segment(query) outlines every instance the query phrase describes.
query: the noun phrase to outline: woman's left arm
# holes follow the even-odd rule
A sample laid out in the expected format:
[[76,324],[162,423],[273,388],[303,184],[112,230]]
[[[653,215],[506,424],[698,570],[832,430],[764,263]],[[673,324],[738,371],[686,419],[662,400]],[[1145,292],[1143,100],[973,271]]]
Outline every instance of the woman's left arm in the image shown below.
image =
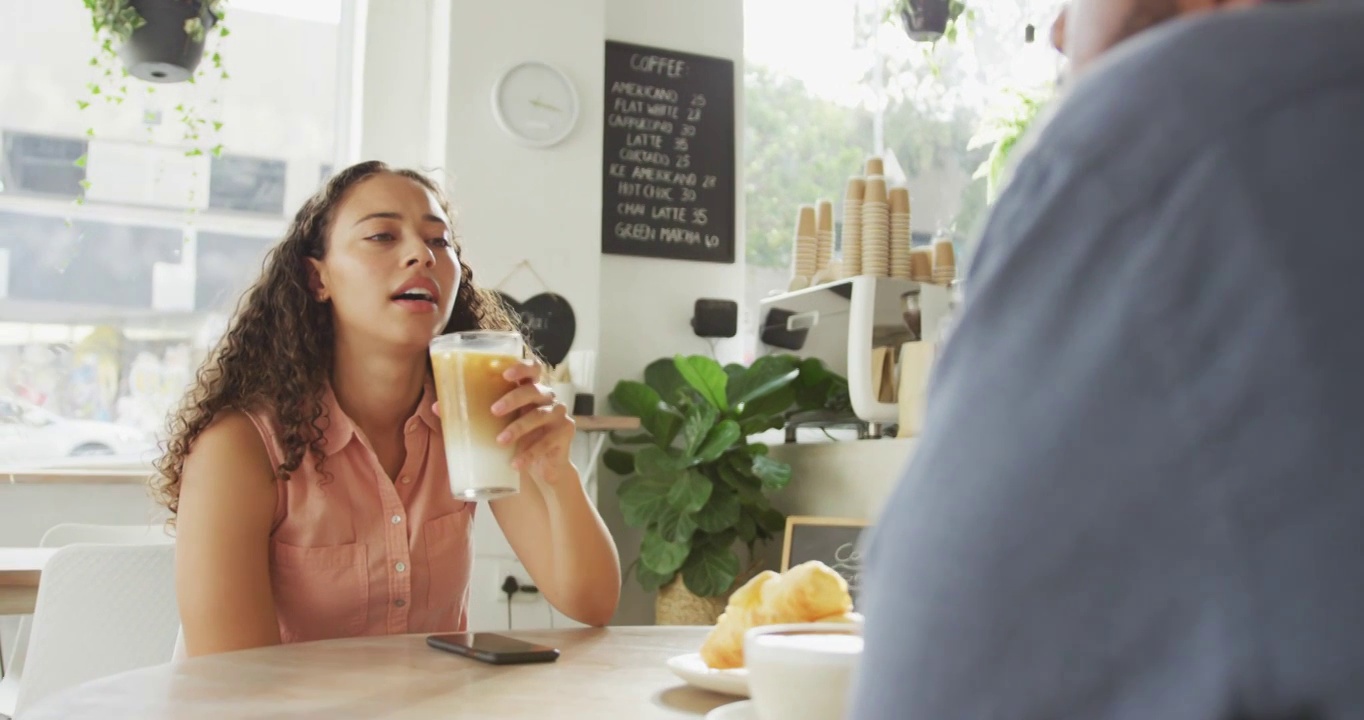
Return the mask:
[[556,609],[575,620],[593,626],[606,626],[617,608],[622,581],[618,554],[613,540],[600,515],[586,496],[578,470],[571,464],[570,453],[576,430],[567,410],[546,387],[538,384],[541,368],[530,361],[508,370],[507,377],[519,385],[493,406],[494,414],[517,416],[498,441],[517,448],[513,464],[521,475],[520,494],[491,502],[492,511],[511,546],[543,594]]

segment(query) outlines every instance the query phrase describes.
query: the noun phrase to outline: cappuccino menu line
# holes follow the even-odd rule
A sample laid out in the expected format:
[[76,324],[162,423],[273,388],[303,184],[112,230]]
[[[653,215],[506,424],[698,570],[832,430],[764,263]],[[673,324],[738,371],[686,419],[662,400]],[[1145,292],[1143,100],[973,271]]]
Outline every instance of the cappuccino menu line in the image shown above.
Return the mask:
[[607,253],[727,263],[735,262],[735,165],[734,64],[727,60],[609,41],[606,47],[602,251]]

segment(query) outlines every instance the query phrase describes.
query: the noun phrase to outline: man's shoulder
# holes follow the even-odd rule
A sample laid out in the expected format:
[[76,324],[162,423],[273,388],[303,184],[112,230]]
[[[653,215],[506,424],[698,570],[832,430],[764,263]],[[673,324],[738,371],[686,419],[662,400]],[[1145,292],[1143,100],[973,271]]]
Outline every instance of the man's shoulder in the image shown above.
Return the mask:
[[1034,154],[1041,160],[1054,156],[1079,173],[1109,176],[1124,196],[1132,197],[1155,191],[1196,160],[1274,112],[1290,111],[1315,94],[1338,91],[1342,85],[1364,86],[1364,1],[1338,0],[1294,3],[1274,3],[1253,9],[1212,13],[1200,18],[1176,21],[1145,32],[1118,46],[1072,87],[1036,141]]

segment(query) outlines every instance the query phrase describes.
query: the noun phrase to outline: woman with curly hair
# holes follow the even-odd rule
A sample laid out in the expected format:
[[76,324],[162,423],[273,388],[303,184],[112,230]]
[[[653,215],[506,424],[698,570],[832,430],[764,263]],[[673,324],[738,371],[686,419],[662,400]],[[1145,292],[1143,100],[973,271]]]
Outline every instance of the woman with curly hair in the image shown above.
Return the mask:
[[[368,161],[345,169],[302,207],[244,300],[222,341],[205,363],[172,423],[167,451],[158,463],[157,489],[177,529],[177,592],[186,650],[190,656],[290,642],[360,635],[462,631],[466,628],[475,504],[454,499],[450,489],[427,349],[434,336],[462,330],[516,328],[496,297],[478,288],[453,239],[449,207],[437,185],[418,173]],[[488,503],[508,541],[548,600],[564,614],[589,625],[605,625],[617,607],[621,578],[614,542],[586,495],[568,453],[575,429],[565,409],[542,384],[539,365],[529,360],[506,373],[517,385],[492,410],[517,417],[500,440],[516,448],[514,466],[521,473],[522,493]],[[425,289],[430,298],[413,299],[413,288]]]

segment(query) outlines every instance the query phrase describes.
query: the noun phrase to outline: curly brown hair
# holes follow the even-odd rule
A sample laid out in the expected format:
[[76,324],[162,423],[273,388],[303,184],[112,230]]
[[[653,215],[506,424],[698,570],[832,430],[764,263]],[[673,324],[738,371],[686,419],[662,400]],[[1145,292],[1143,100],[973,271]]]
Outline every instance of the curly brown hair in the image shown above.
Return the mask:
[[[276,470],[277,481],[285,481],[311,451],[320,470],[323,456],[322,437],[326,423],[323,393],[333,367],[333,319],[328,305],[315,298],[309,287],[308,258],[322,259],[327,251],[327,233],[339,204],[350,189],[372,175],[390,173],[413,180],[432,193],[449,216],[449,202],[437,184],[414,170],[391,168],[382,162],[370,161],[351,166],[334,175],[296,214],[283,240],[268,253],[260,278],[243,296],[230,327],[198,371],[195,383],[169,422],[169,434],[152,483],[154,493],[169,510],[172,525],[177,512],[185,460],[198,436],[224,411],[270,412],[278,424],[284,460]],[[465,264],[452,315],[443,333],[480,329],[519,330],[499,296],[475,286],[473,271]]]

